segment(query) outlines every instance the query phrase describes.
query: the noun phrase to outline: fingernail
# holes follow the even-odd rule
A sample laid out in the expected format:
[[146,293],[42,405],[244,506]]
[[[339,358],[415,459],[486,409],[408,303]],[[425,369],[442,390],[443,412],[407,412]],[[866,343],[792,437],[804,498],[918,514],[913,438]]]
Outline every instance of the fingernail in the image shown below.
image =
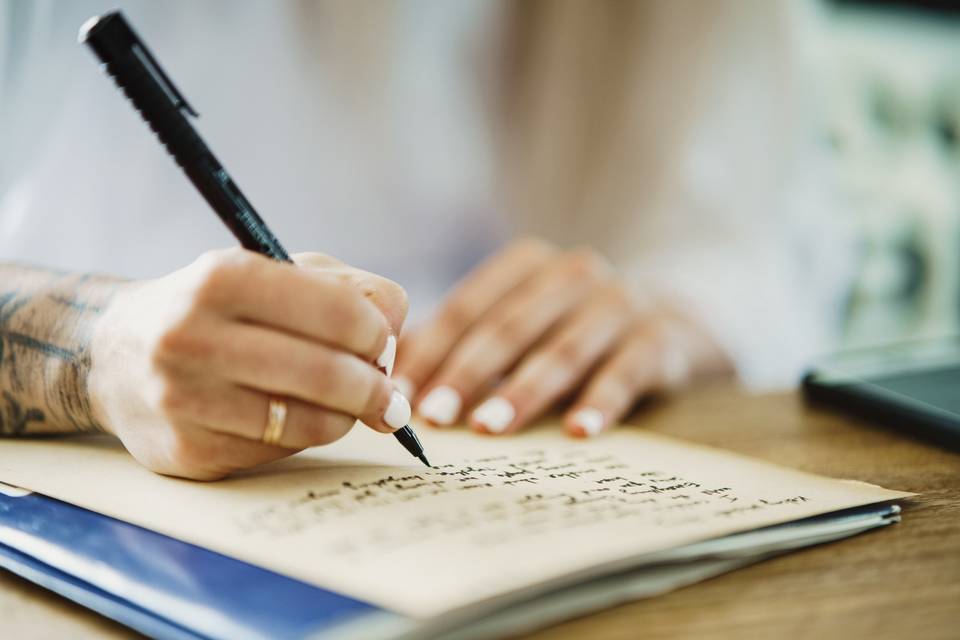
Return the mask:
[[407,425],[411,416],[411,408],[409,403],[406,398],[397,391],[392,391],[390,402],[384,414],[384,422],[391,427],[395,429],[400,429]]
[[572,418],[572,422],[581,428],[589,436],[595,436],[603,430],[604,424],[604,418],[602,412],[594,408],[585,408],[576,412]]
[[472,414],[473,420],[482,425],[489,431],[495,433],[500,433],[504,432],[516,416],[516,412],[514,406],[507,399],[496,396],[490,398],[476,408]]
[[390,377],[392,373],[396,355],[397,347],[397,341],[395,336],[389,335],[387,339],[385,347],[377,359],[376,364],[385,370],[387,377]]
[[409,400],[413,399],[415,392],[415,387],[412,381],[407,377],[399,374],[398,377],[393,379],[394,388],[405,397]]
[[461,396],[453,388],[444,385],[432,389],[419,405],[419,413],[424,417],[437,424],[448,425],[454,422],[459,415],[462,404]]

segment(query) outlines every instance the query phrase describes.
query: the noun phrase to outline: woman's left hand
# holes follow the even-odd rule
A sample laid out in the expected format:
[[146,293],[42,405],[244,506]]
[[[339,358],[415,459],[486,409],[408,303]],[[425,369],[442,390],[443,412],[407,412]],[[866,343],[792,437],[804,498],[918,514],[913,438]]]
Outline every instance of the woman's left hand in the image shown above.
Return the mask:
[[693,375],[730,369],[725,357],[697,323],[666,307],[638,310],[606,261],[591,250],[560,251],[540,240],[519,240],[477,267],[456,289],[430,321],[402,338],[394,384],[413,401],[420,415],[436,425],[451,425],[462,418],[467,408],[476,404],[468,419],[474,429],[494,434],[517,431],[576,391],[577,397],[562,419],[568,434],[590,437],[619,422],[643,395],[668,387],[680,385]]

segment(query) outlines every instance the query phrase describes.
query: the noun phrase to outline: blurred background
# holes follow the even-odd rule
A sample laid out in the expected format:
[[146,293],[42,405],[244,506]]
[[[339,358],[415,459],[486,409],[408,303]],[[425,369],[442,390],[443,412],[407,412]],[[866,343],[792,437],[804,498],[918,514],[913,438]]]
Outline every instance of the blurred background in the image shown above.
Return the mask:
[[[960,333],[960,1],[753,0],[580,3],[555,0],[512,2],[204,2],[0,0],[0,259],[149,278],[180,267],[208,248],[233,243],[214,217],[201,212],[190,188],[76,43],[76,27],[92,14],[120,6],[144,31],[187,95],[205,115],[199,126],[274,228],[295,250],[320,249],[404,283],[420,317],[476,262],[515,235],[538,235],[563,246],[588,243],[603,252],[644,295],[649,282],[684,299],[746,370],[762,361],[793,376],[814,353]],[[804,197],[825,173],[833,190],[829,202]],[[778,243],[774,222],[792,225],[790,243]]]
[[808,55],[819,79],[823,143],[830,149],[844,202],[837,210],[849,217],[858,237],[857,276],[845,307],[842,346],[852,348],[893,341],[956,334],[960,329],[960,3],[953,1],[895,2],[888,0],[823,0],[818,40],[809,44]]

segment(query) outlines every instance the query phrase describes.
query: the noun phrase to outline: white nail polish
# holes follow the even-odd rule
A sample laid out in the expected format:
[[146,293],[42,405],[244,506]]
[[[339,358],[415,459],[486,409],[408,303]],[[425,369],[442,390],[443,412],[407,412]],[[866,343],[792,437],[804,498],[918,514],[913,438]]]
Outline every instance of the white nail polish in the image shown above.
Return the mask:
[[514,405],[504,398],[495,396],[488,399],[473,411],[472,417],[475,421],[482,425],[489,431],[495,433],[501,433],[505,431],[516,416]]
[[594,436],[598,434],[602,431],[604,424],[604,418],[602,413],[598,410],[594,408],[585,408],[576,412],[573,417],[574,424],[580,426],[588,436]]
[[409,400],[412,400],[416,391],[414,384],[408,377],[399,374],[398,377],[393,379],[394,388],[405,397]]
[[421,415],[436,424],[445,425],[452,424],[459,416],[462,404],[460,394],[449,386],[439,386],[430,391],[420,404],[418,410]]
[[391,377],[396,356],[397,346],[397,341],[395,336],[389,335],[387,339],[385,347],[377,359],[376,364],[381,368],[385,369],[387,377]]
[[384,422],[391,427],[395,429],[400,429],[407,425],[411,416],[411,408],[406,398],[397,391],[392,391],[390,402],[384,414]]

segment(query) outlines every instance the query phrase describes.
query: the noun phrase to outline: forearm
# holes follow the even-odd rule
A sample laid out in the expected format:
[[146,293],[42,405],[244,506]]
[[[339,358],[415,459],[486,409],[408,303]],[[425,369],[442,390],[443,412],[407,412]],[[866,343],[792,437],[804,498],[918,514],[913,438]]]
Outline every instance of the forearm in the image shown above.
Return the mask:
[[93,414],[88,384],[91,362],[89,346],[93,328],[120,281],[109,277],[61,272],[20,265],[0,264],[0,435],[24,435],[102,430]]

